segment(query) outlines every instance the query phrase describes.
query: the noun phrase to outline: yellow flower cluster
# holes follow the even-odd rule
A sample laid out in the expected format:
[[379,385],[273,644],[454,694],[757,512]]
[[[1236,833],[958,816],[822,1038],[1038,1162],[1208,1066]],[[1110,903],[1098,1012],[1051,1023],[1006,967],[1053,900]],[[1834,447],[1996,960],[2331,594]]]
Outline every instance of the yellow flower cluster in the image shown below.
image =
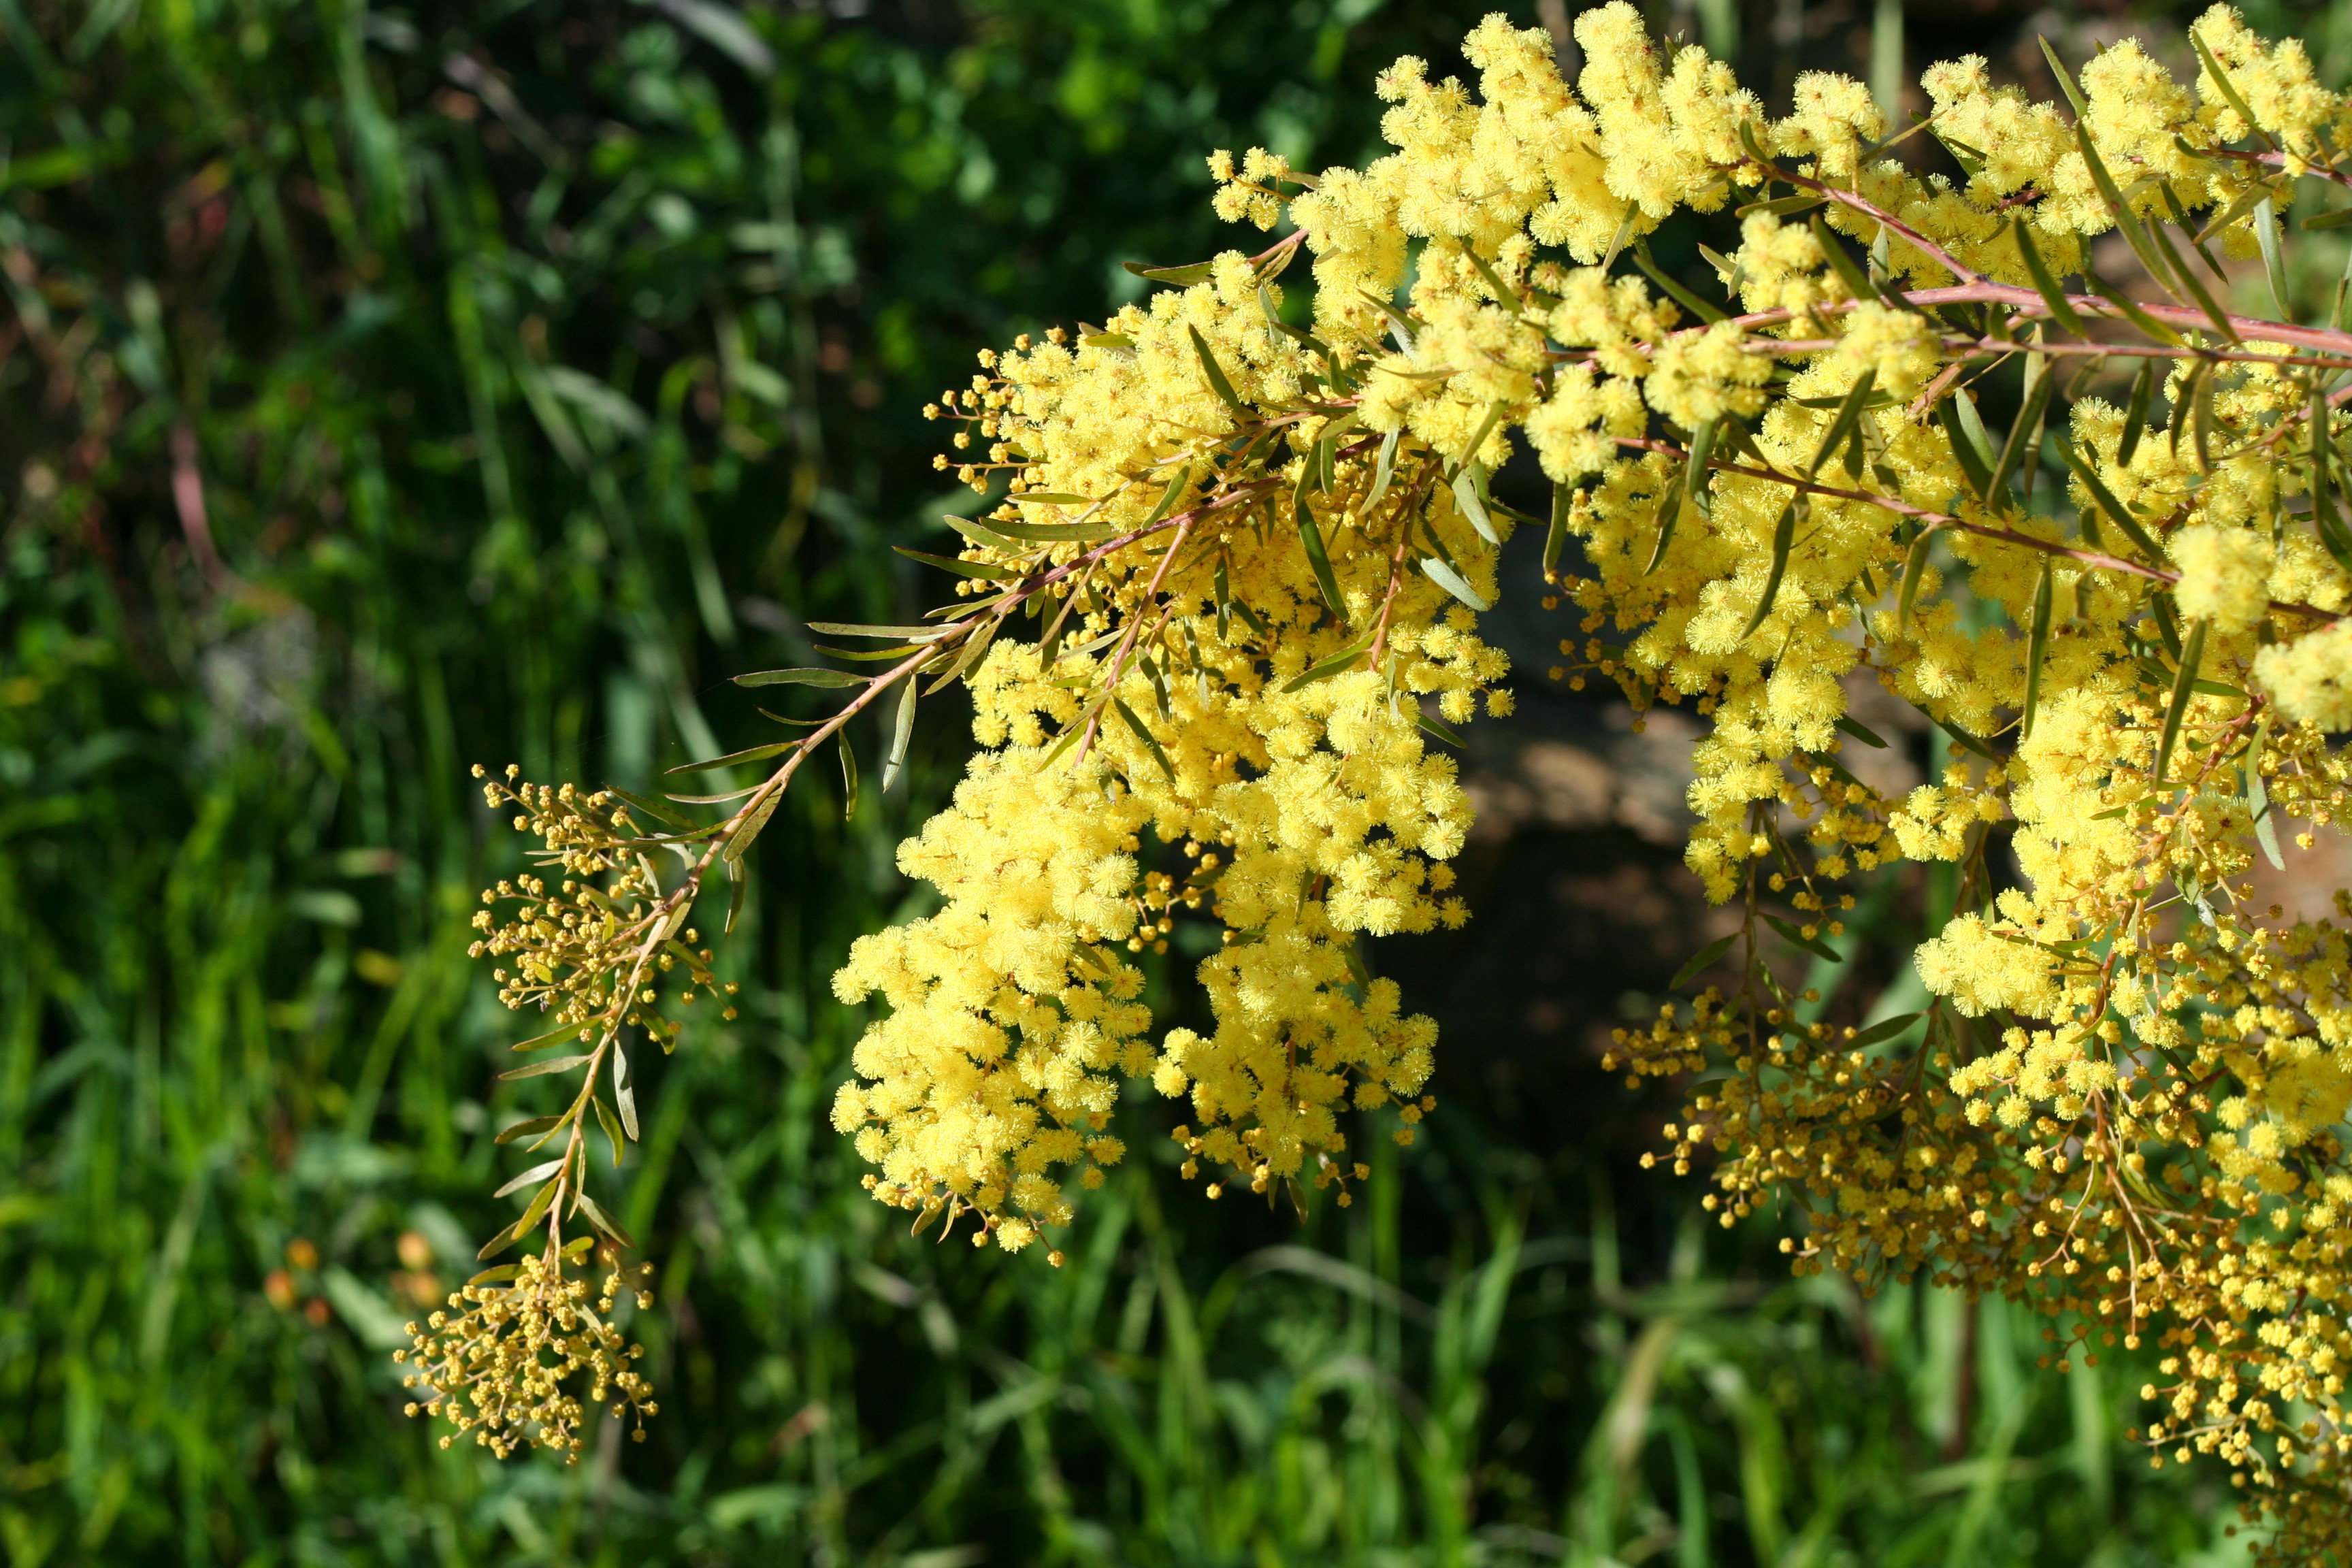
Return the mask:
[[[2303,176],[2352,187],[2352,104],[2219,6],[2192,25],[2200,74],[2185,86],[2130,42],[2089,61],[2058,106],[1991,86],[1981,58],[1930,68],[1928,121],[1894,136],[1860,83],[1808,72],[1780,119],[1699,47],[1658,46],[1622,0],[1577,19],[1582,74],[1562,80],[1549,36],[1489,18],[1465,42],[1475,85],[1403,59],[1379,79],[1389,156],[1308,174],[1262,150],[1211,157],[1220,215],[1281,236],[1261,251],[1146,273],[1164,287],[1102,323],[1022,339],[928,412],[954,423],[950,468],[993,504],[955,526],[957,596],[919,626],[820,628],[886,643],[882,671],[768,670],[741,680],[857,689],[810,733],[719,761],[782,760],[720,823],[655,833],[562,791],[518,796],[556,857],[588,855],[626,897],[608,933],[577,886],[518,885],[510,1000],[575,998],[561,1017],[604,1040],[645,1014],[638,980],[552,991],[541,968],[635,972],[666,953],[707,868],[733,868],[796,768],[857,711],[894,699],[902,748],[918,681],[970,686],[979,749],[951,805],[900,848],[900,867],[940,889],[939,912],[857,942],[835,984],[845,1003],[881,997],[833,1119],[873,1164],[877,1197],[1013,1250],[1039,1240],[1125,1151],[1108,1130],[1122,1076],[1189,1100],[1186,1171],[1348,1188],[1352,1110],[1399,1105],[1407,1139],[1428,1102],[1434,1027],[1366,968],[1358,941],[1461,922],[1449,865],[1469,825],[1449,726],[1509,712],[1506,659],[1477,635],[1512,531],[1544,529],[1547,602],[1580,618],[1555,676],[1613,679],[1637,709],[1687,703],[1708,725],[1696,749],[1688,865],[1743,925],[1693,968],[1728,978],[1619,1040],[1628,1074],[1709,1074],[1668,1136],[1678,1170],[1710,1150],[1725,1223],[1796,1193],[1808,1217],[1796,1265],[2009,1293],[2099,1341],[2160,1345],[2168,1381],[2146,1436],[2168,1456],[2219,1452],[2279,1500],[2283,1557],[2352,1536],[2352,1457],[2340,1376],[2352,1287],[2352,958],[2342,925],[2266,908],[2250,873],[2352,809],[2352,331],[2229,314],[2221,250],[2284,278],[2280,218]],[[1938,929],[1915,955],[1932,1005],[1866,1028],[1829,1026],[1783,976],[1789,957],[1841,958],[1853,879],[1909,860],[1948,863]],[[1925,715],[1950,760],[1905,800],[1883,800],[1849,770],[1854,691],[1868,681]],[[1154,1036],[1136,956],[1190,941],[1214,1027]],[[1649,241],[1676,214],[1696,215],[1712,287],[1661,264]],[[1489,481],[1524,453],[1554,485],[1549,519],[1517,512]],[[2098,277],[2089,241],[2118,230],[2149,280],[2135,296]],[[1900,155],[1912,136],[1938,140],[1966,177],[1919,173]],[[674,886],[625,881],[656,844],[688,864]]]
[[641,1282],[650,1269],[626,1270],[608,1250],[606,1278],[592,1308],[587,1280],[565,1275],[563,1253],[552,1248],[470,1282],[421,1323],[405,1325],[413,1345],[393,1358],[414,1367],[403,1383],[423,1397],[405,1405],[406,1414],[442,1416],[455,1430],[438,1440],[445,1449],[467,1431],[500,1458],[536,1444],[577,1462],[584,1405],[565,1385],[578,1374],[589,1379],[588,1403],[604,1405],[614,1420],[634,1412],[633,1438],[644,1440],[643,1420],[658,1413],[648,1384],[633,1365],[644,1353],[610,1325],[617,1300],[626,1291],[641,1309],[652,1303]]

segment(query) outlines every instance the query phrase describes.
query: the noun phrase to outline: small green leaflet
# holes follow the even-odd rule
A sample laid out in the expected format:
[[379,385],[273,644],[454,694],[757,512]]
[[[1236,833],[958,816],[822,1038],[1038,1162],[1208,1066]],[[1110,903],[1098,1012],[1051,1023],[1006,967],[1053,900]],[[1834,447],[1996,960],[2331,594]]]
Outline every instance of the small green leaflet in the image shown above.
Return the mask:
[[2129,395],[2116,459],[2119,466],[2127,466],[2131,460],[2147,421],[2152,401],[2157,364],[2156,357],[2143,358]]
[[917,699],[917,680],[911,674],[902,689],[894,716],[891,741],[883,769],[882,791],[887,794],[902,772],[912,728]]
[[1474,467],[1465,467],[1452,480],[1451,490],[1461,512],[1475,531],[1488,542],[1500,545],[1499,536],[1488,514],[1479,486],[1484,472]]
[[2053,563],[2050,557],[2044,556],[2033,600],[2027,656],[2026,688],[2021,738],[2030,739],[2034,728],[2053,612]]
[[1181,285],[1189,285],[1205,281],[1213,273],[1213,263],[1205,262],[1171,267],[1152,267],[1132,261],[1122,263],[1124,269],[1133,275],[1155,281]]
[[845,795],[844,821],[853,820],[858,802],[858,772],[854,750],[845,729],[836,732],[835,741],[844,778]]
[[1835,721],[1835,729],[1874,748],[1886,749],[1887,742],[1850,716],[1845,716]]
[[1175,782],[1175,775],[1171,765],[1160,744],[1141,720],[1123,700],[1114,694],[1111,699],[1112,704],[1122,720],[1147,749],[1162,773],[1171,784]]
[[1297,691],[1310,684],[1345,672],[1366,656],[1370,649],[1370,637],[1368,633],[1308,668],[1285,684],[1283,689],[1286,693]]
[[2259,733],[2243,763],[2246,799],[2258,842],[2269,862],[2277,869],[2284,869],[2284,864],[2273,821],[2265,787],[2259,769],[2259,758],[2262,737]]
[[2084,321],[2070,303],[2032,237],[2024,216],[2021,214],[2012,223],[2013,237],[2029,275],[2037,291],[2042,295],[2054,322],[2079,336],[2087,335]]
[[1564,549],[1573,492],[1569,485],[1556,482],[1552,489],[1550,513],[1542,564],[1543,574],[1548,580],[1553,580]]
[[1801,510],[1801,497],[1793,497],[1785,506],[1776,525],[1772,546],[1773,553],[1767,579],[1754,611],[1741,635],[1741,641],[1753,635],[1769,615],[1774,606],[1791,552],[1794,533]]
[[716,759],[683,764],[665,770],[665,776],[717,769],[744,763],[764,760],[798,748],[803,742],[793,741],[761,745]]
[[[975,579],[989,580],[1022,576],[1027,569],[1022,566],[978,563],[915,550],[903,546],[892,546],[894,551],[910,559],[955,574]],[[744,684],[755,684],[738,677]]]
[[2273,301],[2281,321],[2292,321],[2294,317],[2290,305],[2290,293],[2284,264],[2279,222],[2273,199],[2266,195],[2256,205],[2254,227]]
[[550,1058],[497,1075],[502,1080],[518,1079],[568,1070],[578,1067],[593,1059],[591,1054],[579,1054],[565,1057]]
[[1938,405],[1937,416],[1945,430],[1948,445],[1976,499],[1983,501],[1990,493],[1990,453],[1974,439],[1969,426],[1973,418],[1962,416],[1963,408],[1972,416],[1973,407],[1962,402],[1961,395],[1957,394]]
[[799,668],[748,673],[733,677],[734,683],[744,687],[796,684],[824,688],[841,688],[863,684],[866,678],[852,673],[823,668]]
[[557,1114],[538,1117],[517,1122],[498,1134],[494,1142],[501,1145],[548,1131],[565,1123],[569,1120],[566,1115]]
[[2078,117],[2088,114],[2088,110],[2081,92],[2073,77],[2064,67],[2046,37],[2037,35],[2037,40],[2053,73],[2065,92]]
[[1204,375],[1213,392],[1237,416],[1246,416],[1246,410],[1208,342],[1198,328],[1188,323],[1187,330]]
[[1773,930],[1794,945],[1819,957],[1833,963],[1843,962],[1843,957],[1818,939],[1805,936],[1798,926],[1768,914],[1763,917]]
[[936,626],[883,626],[822,622],[808,622],[806,629],[823,635],[864,637],[894,641],[919,642],[939,637],[946,628]]
[[1474,611],[1484,613],[1492,608],[1491,603],[1475,591],[1453,566],[1433,557],[1424,557],[1419,563],[1421,570],[1446,592]]
[[1319,591],[1331,614],[1344,623],[1347,619],[1344,598],[1340,592],[1320,532],[1302,496],[1296,505],[1296,518],[1304,548]]
[[1739,933],[1734,932],[1713,942],[1695,954],[1676,972],[1668,984],[1668,990],[1680,990],[1698,974],[1713,965],[1727,952]]
[[1843,1044],[1849,1047],[1858,1047],[1877,1044],[1900,1035],[1926,1015],[1921,1012],[1913,1012],[1892,1016],[1863,1028]]
[[2180,663],[2167,706],[2158,745],[2154,780],[2158,787],[2166,788],[2171,757],[2179,738],[2180,727],[2196,682],[2196,673],[2200,661],[2209,623],[2201,616],[2193,621],[2183,642]]
[[492,1194],[493,1198],[505,1197],[525,1186],[551,1176],[564,1166],[568,1159],[566,1154],[527,1170],[510,1179]]
[[578,1038],[593,1031],[593,1027],[574,1023],[562,1025],[549,1032],[516,1044],[509,1048],[516,1052],[525,1052],[540,1048],[567,1039]]

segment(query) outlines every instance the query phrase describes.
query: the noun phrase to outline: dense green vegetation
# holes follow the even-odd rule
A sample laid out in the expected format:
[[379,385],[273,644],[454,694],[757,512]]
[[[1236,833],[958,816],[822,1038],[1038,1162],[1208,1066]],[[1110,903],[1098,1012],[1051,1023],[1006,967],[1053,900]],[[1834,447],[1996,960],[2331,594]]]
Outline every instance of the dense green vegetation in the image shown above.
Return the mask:
[[[12,1563],[2183,1563],[2228,1558],[2226,1488],[2203,1472],[2151,1474],[2120,1439],[2138,1379],[2126,1367],[2037,1375],[2038,1328],[1998,1307],[1786,1279],[1770,1226],[1728,1236],[1699,1223],[1698,1185],[1633,1169],[1656,1120],[1577,1047],[1492,1074],[1514,1046],[1462,1005],[1430,1139],[1386,1157],[1357,1209],[1307,1219],[1180,1190],[1159,1107],[1129,1111],[1137,1157],[1073,1234],[1068,1268],[909,1242],[864,1194],[823,1113],[860,1024],[823,985],[850,938],[901,908],[890,847],[939,793],[961,738],[944,716],[927,725],[912,789],[858,808],[812,779],[761,842],[748,933],[728,948],[750,1005],[646,1069],[649,1157],[618,1179],[662,1279],[644,1335],[665,1408],[646,1446],[601,1445],[577,1470],[441,1451],[397,1410],[397,1327],[504,1217],[490,1131],[526,1095],[488,1087],[513,1027],[464,951],[475,889],[518,859],[463,776],[471,761],[648,788],[661,767],[766,738],[731,670],[810,659],[802,616],[899,620],[926,592],[887,543],[922,541],[946,495],[917,408],[982,345],[1140,289],[1120,260],[1191,261],[1218,247],[1200,153],[1263,141],[1303,160],[1362,156],[1375,132],[1370,75],[1402,51],[1444,63],[1485,3],[929,0],[866,20],[683,0],[363,6],[353,0],[0,1],[0,1541]],[[1588,1013],[1663,988],[1674,957],[1549,927],[1533,892],[1470,933],[1506,952],[1565,952]],[[1473,868],[1492,884],[1595,866],[1671,882],[1672,855],[1606,834],[1551,837]],[[1871,973],[1900,963],[1919,890],[1896,890]],[[1394,954],[1442,1007],[1452,952]]]

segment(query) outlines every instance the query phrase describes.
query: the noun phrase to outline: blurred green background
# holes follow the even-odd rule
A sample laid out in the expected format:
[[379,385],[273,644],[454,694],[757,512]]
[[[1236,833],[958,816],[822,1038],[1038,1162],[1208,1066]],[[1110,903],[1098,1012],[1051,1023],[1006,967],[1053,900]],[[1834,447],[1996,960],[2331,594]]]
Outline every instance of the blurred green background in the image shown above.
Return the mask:
[[[2040,1327],[1998,1305],[1786,1278],[1770,1222],[1726,1234],[1697,1212],[1700,1184],[1636,1168],[1664,1112],[1598,1073],[1609,1026],[1647,1013],[1703,921],[1673,849],[1620,826],[1526,826],[1470,856],[1480,920],[1456,944],[1380,955],[1449,1030],[1440,1111],[1411,1152],[1365,1128],[1379,1169],[1350,1212],[1208,1203],[1175,1178],[1165,1105],[1127,1110],[1133,1157],[1066,1240],[1068,1268],[909,1241],[822,1118],[862,1022],[824,986],[852,936],[917,909],[891,847],[945,792],[966,741],[943,703],[924,727],[911,787],[842,823],[839,791],[812,776],[762,841],[746,927],[725,950],[748,1006],[645,1068],[648,1143],[613,1188],[662,1278],[642,1334],[665,1406],[648,1443],[499,1465],[401,1417],[390,1346],[507,1215],[491,1135],[539,1086],[489,1087],[514,1026],[464,950],[476,889],[520,860],[464,773],[472,762],[646,789],[662,767],[766,738],[732,671],[811,659],[803,617],[900,620],[938,591],[885,547],[930,535],[946,503],[919,405],[1012,332],[1102,313],[1142,286],[1119,262],[1189,262],[1222,247],[1201,154],[1264,142],[1309,165],[1375,154],[1374,71],[1408,51],[1452,71],[1479,0],[933,0],[733,6],[719,1],[0,0],[0,1547],[10,1563],[2186,1563],[2238,1561],[2223,1476],[2147,1467],[2121,1439],[2139,1378],[2130,1365],[2039,1373]],[[1886,6],[1706,1],[1655,17],[1733,54],[1768,89],[1797,59],[1895,83],[1935,56],[1990,47],[2014,77],[2035,26],[2119,37],[2122,16]],[[1836,1005],[1872,1007],[1937,894],[1891,883]],[[1175,967],[1154,982],[1164,1016],[1191,1005]],[[1553,702],[1554,727],[1605,728],[1597,709]]]

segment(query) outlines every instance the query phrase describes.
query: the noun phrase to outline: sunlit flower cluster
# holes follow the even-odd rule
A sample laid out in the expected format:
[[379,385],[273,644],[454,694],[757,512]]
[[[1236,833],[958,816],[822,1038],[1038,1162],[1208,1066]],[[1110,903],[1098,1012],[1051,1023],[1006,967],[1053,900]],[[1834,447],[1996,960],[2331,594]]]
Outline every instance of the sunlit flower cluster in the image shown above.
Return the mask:
[[[2352,952],[2336,921],[2292,918],[2252,894],[2249,875],[2352,810],[2352,535],[2344,440],[2352,331],[2285,320],[2283,225],[2301,175],[2351,186],[2352,104],[2221,6],[2192,25],[2200,74],[2186,85],[2126,40],[2067,79],[2067,104],[2033,103],[1972,57],[1925,73],[1932,119],[1895,132],[1858,82],[1808,71],[1780,119],[1700,47],[1659,46],[1622,0],[1577,19],[1583,71],[1563,81],[1549,35],[1488,18],[1465,41],[1475,85],[1402,59],[1378,79],[1390,156],[1309,174],[1263,150],[1212,155],[1220,215],[1277,237],[1261,251],[1144,272],[1159,287],[1103,321],[1020,339],[927,412],[953,426],[947,468],[985,500],[957,528],[956,598],[917,626],[818,628],[882,643],[880,671],[769,670],[741,679],[856,690],[814,731],[718,762],[783,759],[725,821],[662,837],[617,821],[612,848],[677,847],[681,880],[629,889],[657,921],[682,921],[708,868],[735,865],[796,768],[859,710],[892,701],[897,772],[919,682],[970,686],[978,750],[950,806],[900,847],[901,868],[938,889],[937,912],[859,942],[835,983],[845,1003],[880,999],[832,1117],[873,1164],[877,1197],[1011,1250],[1042,1240],[1126,1151],[1109,1129],[1123,1077],[1182,1100],[1184,1169],[1223,1184],[1348,1185],[1361,1110],[1391,1106],[1405,1139],[1427,1109],[1434,1028],[1369,968],[1361,942],[1462,923],[1451,866],[1470,825],[1452,726],[1510,711],[1507,659],[1478,635],[1513,531],[1542,531],[1545,607],[1564,613],[1558,678],[1699,714],[1687,865],[1742,927],[1690,970],[1717,983],[1620,1037],[1613,1064],[1633,1077],[1706,1074],[1668,1136],[1677,1170],[1708,1156],[1725,1224],[1762,1208],[1806,1215],[1796,1266],[2002,1292],[2040,1306],[2079,1341],[2159,1347],[2158,1459],[2218,1452],[2279,1502],[2284,1557],[2347,1538],[2343,1384],[2352,1241]],[[1789,963],[1841,960],[1857,887],[1905,861],[1937,865],[1921,1015],[1832,1026]],[[1855,776],[1855,695],[1874,682],[1937,737],[1928,782],[1886,800]],[[513,1000],[545,994],[549,944],[604,940],[578,891],[527,885]],[[1214,1024],[1154,1034],[1140,955],[1188,952]],[[1650,239],[1675,214],[1698,214],[1711,286],[1660,262]],[[2277,319],[2231,315],[2225,258],[2261,259]],[[1495,476],[1522,453],[1553,487],[1548,517],[1515,510]],[[2126,289],[2098,276],[2090,242],[2118,231],[2146,279]],[[608,987],[563,1016],[613,1030],[633,1005]],[[544,824],[610,805],[543,791],[520,801]],[[1921,173],[1903,153],[1938,141],[1963,177]]]

